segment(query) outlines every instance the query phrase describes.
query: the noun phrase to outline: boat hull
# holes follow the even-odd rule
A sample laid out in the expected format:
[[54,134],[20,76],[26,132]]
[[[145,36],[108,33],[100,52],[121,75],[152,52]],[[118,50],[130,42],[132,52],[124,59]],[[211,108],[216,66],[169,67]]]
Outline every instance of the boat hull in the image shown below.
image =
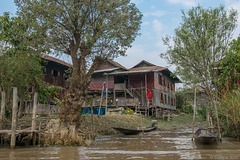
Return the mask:
[[209,130],[209,129],[204,128],[199,128],[196,132],[195,131],[194,138],[197,143],[204,144],[211,144],[215,143],[217,139],[217,135]]
[[146,132],[150,132],[156,130],[157,127],[151,127],[153,128],[141,129],[132,129],[118,128],[113,128],[118,131],[119,131],[124,134],[127,135],[134,135],[138,134],[142,132],[142,133]]

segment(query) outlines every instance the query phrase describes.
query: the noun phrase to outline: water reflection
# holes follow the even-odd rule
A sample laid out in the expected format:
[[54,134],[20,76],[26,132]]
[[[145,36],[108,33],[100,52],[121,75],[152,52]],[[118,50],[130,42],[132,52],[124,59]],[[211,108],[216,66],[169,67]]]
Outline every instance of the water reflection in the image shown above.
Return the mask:
[[40,148],[36,147],[26,148],[19,148],[12,150],[8,148],[0,148],[0,159],[12,160],[23,159],[29,160],[44,159],[79,160],[90,159],[110,160],[141,159],[159,160],[174,159],[174,160],[179,159],[240,159],[240,142],[232,139],[225,139],[221,142],[213,145],[202,145],[193,143],[191,139],[191,129],[184,129],[171,132],[172,131],[155,131],[147,134],[141,135],[130,135],[128,136],[120,135],[97,137],[95,144],[89,147],[46,147]]

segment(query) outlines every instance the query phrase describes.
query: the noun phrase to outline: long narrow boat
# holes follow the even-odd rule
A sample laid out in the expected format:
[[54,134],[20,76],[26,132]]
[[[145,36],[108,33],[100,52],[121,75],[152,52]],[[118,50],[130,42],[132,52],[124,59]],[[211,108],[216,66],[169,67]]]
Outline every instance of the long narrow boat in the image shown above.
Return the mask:
[[118,131],[119,131],[124,134],[127,135],[134,135],[138,134],[142,132],[144,133],[145,132],[150,132],[156,130],[157,127],[155,125],[154,127],[146,128],[141,128],[133,129],[119,128],[113,128]]
[[195,132],[194,137],[194,138],[197,143],[206,144],[210,144],[215,143],[217,139],[217,135],[210,130],[211,129],[204,128],[200,128]]

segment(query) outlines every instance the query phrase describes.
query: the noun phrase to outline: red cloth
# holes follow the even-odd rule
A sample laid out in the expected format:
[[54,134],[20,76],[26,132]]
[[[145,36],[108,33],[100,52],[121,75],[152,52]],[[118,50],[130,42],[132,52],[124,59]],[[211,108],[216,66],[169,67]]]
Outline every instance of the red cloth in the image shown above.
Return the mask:
[[152,98],[152,94],[150,90],[148,90],[147,93],[147,98],[151,99]]

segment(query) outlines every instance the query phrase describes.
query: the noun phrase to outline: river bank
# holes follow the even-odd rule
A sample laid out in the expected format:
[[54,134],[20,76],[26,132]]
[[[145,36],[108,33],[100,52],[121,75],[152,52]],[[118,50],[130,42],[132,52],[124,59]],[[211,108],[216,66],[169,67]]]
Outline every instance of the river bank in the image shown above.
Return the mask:
[[[173,130],[183,128],[190,128],[192,125],[192,115],[181,113],[183,114],[173,115],[173,116],[171,121],[149,117],[146,117],[142,115],[130,115],[126,114],[122,115],[102,115],[100,116],[96,115],[90,116],[92,115],[82,115],[81,120],[81,124],[76,133],[78,134],[73,134],[71,127],[63,127],[58,119],[52,120],[49,123],[45,132],[44,137],[45,137],[43,142],[40,142],[44,145],[54,144],[59,145],[81,145],[88,146],[92,144],[96,137],[106,135],[112,135],[120,133],[112,128],[115,127],[119,127],[133,129],[138,127],[142,127],[149,126],[152,120],[157,120],[158,122],[157,126],[159,130]],[[207,124],[202,117],[197,116],[195,122],[196,120],[195,127],[202,127],[207,126]],[[51,135],[54,135],[53,139]]]
[[[149,126],[152,120],[157,120],[158,122],[157,126],[159,130],[173,130],[183,128],[190,128],[192,125],[192,115],[183,113],[181,114],[173,115],[170,121],[148,117],[141,115],[131,115],[127,114],[119,115],[92,115],[82,115],[81,120],[81,126],[76,130],[70,126],[64,126],[59,119],[57,115],[47,120],[42,117],[38,117],[38,123],[42,125],[41,129],[42,131],[36,138],[36,143],[42,146],[55,145],[74,145],[87,146],[91,145],[97,136],[110,135],[118,134],[120,133],[112,128],[115,127],[119,127],[133,129],[133,128]],[[16,139],[19,140],[18,144],[24,146],[32,144],[31,135],[25,135],[24,137],[20,137]],[[203,118],[197,116],[195,122],[196,127],[202,126],[201,127],[207,126],[207,124]],[[28,126],[26,121],[20,119],[19,126],[24,127]],[[5,135],[5,141],[7,144],[10,140],[9,136]]]

